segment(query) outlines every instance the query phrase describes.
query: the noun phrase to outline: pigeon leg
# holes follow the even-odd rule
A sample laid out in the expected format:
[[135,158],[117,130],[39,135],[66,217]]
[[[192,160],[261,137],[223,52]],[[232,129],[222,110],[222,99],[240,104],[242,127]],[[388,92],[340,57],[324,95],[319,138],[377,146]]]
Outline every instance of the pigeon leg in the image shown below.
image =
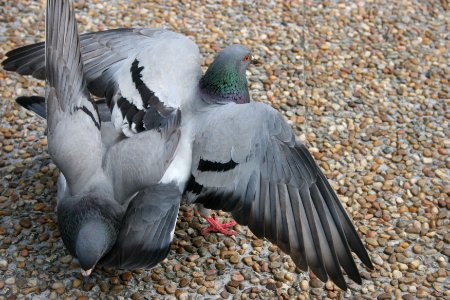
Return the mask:
[[227,223],[223,223],[221,224],[217,222],[217,216],[213,213],[211,217],[204,217],[206,221],[210,224],[208,227],[202,229],[202,234],[205,235],[210,232],[219,232],[225,235],[232,235],[236,234],[236,231],[227,229],[228,227],[232,227],[236,225],[236,221],[229,222]]
[[229,230],[226,228],[235,226],[237,223],[234,221],[220,224],[218,221],[216,214],[212,213],[209,209],[205,208],[202,204],[196,204],[194,207],[195,212],[199,215],[209,223],[209,226],[201,230],[202,235],[206,235],[210,232],[217,232],[221,233],[225,235],[233,235],[237,233],[233,230]]

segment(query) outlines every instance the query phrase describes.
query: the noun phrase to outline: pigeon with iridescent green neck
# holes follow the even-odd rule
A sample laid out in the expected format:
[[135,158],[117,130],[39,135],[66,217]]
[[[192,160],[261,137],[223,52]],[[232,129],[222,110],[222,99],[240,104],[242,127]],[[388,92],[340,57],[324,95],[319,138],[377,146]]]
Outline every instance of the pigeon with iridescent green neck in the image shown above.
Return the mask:
[[248,103],[250,102],[247,79],[245,73],[252,60],[248,49],[240,45],[233,45],[221,51],[208,69],[204,76],[200,79],[199,86],[201,95],[203,100],[208,103],[219,103],[234,102],[239,104]]
[[[366,250],[335,192],[307,149],[296,137],[292,129],[279,112],[266,104],[250,101],[245,72],[251,61],[250,51],[243,46],[234,45],[222,50],[203,76],[200,66],[199,48],[187,37],[165,30],[143,29],[120,29],[81,35],[81,51],[85,64],[85,76],[90,92],[100,97],[104,97],[112,112],[112,123],[128,137],[143,131],[164,130],[172,121],[174,112],[181,109],[180,139],[172,161],[161,180],[161,184],[175,184],[183,192],[182,201],[189,204],[197,204],[204,208],[228,211],[239,224],[248,226],[257,237],[268,239],[289,255],[301,270],[312,270],[321,281],[331,280],[343,289],[348,288],[343,273],[359,284],[362,280],[351,252],[355,253],[367,267],[373,268]],[[39,67],[39,44],[7,53],[8,58],[4,63],[5,69],[14,70],[22,74],[32,74],[38,77],[45,71]],[[234,233],[226,227],[232,227],[233,223],[219,224],[215,217],[208,217],[208,221],[215,230],[227,234]],[[130,152],[130,161],[141,159]],[[163,234],[173,236],[167,229]]]

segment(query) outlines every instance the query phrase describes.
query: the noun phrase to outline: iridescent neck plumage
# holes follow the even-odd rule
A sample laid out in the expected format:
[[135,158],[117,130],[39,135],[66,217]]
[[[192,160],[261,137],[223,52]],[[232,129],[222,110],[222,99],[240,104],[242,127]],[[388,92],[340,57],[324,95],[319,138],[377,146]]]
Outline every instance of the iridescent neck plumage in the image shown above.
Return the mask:
[[232,64],[222,64],[219,62],[215,61],[210,67],[200,81],[199,85],[202,99],[207,103],[215,103],[222,104],[230,102],[234,102],[238,104],[249,103],[250,99],[247,82],[244,69],[240,71]]

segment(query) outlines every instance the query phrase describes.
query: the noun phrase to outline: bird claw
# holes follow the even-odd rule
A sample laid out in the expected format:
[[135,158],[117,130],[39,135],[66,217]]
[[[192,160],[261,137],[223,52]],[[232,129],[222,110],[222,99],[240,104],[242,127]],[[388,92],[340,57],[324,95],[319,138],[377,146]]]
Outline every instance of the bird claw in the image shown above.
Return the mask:
[[206,221],[210,224],[208,227],[202,229],[202,234],[205,235],[210,232],[217,232],[221,233],[225,235],[232,235],[236,234],[236,231],[226,229],[226,228],[235,226],[237,224],[236,221],[229,222],[227,223],[223,223],[221,224],[217,222],[217,217],[214,213],[211,217],[204,217]]

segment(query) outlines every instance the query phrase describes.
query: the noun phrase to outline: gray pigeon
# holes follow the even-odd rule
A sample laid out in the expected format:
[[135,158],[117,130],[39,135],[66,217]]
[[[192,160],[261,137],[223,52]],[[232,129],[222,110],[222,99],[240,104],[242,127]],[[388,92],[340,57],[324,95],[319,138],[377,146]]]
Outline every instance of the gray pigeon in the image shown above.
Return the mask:
[[46,78],[46,112],[48,131],[48,147],[50,155],[63,174],[58,181],[58,190],[59,198],[57,206],[58,223],[63,241],[70,253],[79,259],[83,275],[89,275],[97,263],[123,268],[149,267],[159,262],[167,255],[178,212],[180,192],[176,185],[159,185],[158,183],[170,162],[178,142],[180,133],[176,126],[163,132],[147,131],[125,140],[110,126],[103,126],[95,105],[90,98],[83,75],[83,65],[80,52],[76,21],[69,1],[49,0],[47,4],[45,66],[48,71]]
[[[174,123],[174,111],[181,110],[181,136],[173,160],[161,180],[161,184],[176,184],[183,193],[184,202],[197,204],[209,209],[230,211],[238,223],[248,226],[256,236],[268,239],[290,255],[300,270],[312,270],[321,281],[333,280],[342,290],[347,288],[342,269],[354,282],[361,283],[361,278],[351,253],[355,252],[367,267],[374,268],[359,237],[336,194],[308,151],[295,137],[294,132],[279,113],[268,105],[250,101],[245,72],[251,61],[250,51],[242,45],[231,45],[221,52],[202,77],[198,47],[185,36],[165,30],[151,29],[118,29],[81,35],[81,50],[85,65],[84,73],[90,92],[99,97],[105,97],[112,114],[112,123],[127,136],[133,137],[152,130],[163,130]],[[42,44],[35,44],[7,52],[8,59],[3,62],[5,69],[41,78],[44,73],[41,63]]]

